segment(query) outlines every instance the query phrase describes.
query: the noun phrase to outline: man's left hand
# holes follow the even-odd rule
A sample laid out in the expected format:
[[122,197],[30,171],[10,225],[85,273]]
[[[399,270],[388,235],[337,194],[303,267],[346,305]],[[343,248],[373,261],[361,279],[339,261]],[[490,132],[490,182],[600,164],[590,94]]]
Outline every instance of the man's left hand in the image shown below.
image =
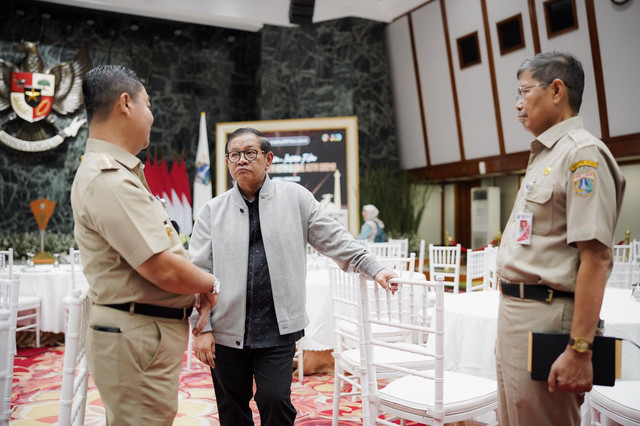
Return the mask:
[[591,352],[579,353],[568,346],[563,353],[556,359],[551,368],[548,380],[548,388],[551,393],[557,389],[564,392],[570,392],[575,393],[588,392],[592,389],[593,373],[593,369],[591,359]]
[[374,279],[381,287],[385,289],[390,288],[392,295],[396,292],[398,288],[398,284],[389,284],[389,280],[393,278],[399,278],[395,271],[387,268],[384,268],[375,275]]

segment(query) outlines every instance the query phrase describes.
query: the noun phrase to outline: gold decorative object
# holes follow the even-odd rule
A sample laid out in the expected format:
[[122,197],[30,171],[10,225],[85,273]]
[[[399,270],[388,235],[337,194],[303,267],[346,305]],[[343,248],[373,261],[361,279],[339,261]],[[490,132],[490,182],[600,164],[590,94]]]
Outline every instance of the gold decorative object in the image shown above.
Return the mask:
[[44,241],[45,231],[49,220],[55,208],[56,203],[50,200],[44,199],[36,199],[30,203],[30,206],[38,225],[40,232],[41,242],[40,247],[40,251],[34,256],[33,261],[34,264],[53,264],[55,261],[54,257],[49,253],[44,251]]

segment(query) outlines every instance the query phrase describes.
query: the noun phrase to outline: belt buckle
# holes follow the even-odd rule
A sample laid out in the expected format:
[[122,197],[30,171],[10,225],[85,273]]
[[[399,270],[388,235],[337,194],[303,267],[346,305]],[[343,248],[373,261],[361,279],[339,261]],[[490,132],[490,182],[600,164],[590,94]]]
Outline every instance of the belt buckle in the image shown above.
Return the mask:
[[545,300],[545,302],[550,303],[552,302],[553,298],[554,290],[550,288],[547,289],[548,295],[548,296]]
[[519,295],[520,299],[525,299],[525,284],[524,282],[520,282],[519,285]]

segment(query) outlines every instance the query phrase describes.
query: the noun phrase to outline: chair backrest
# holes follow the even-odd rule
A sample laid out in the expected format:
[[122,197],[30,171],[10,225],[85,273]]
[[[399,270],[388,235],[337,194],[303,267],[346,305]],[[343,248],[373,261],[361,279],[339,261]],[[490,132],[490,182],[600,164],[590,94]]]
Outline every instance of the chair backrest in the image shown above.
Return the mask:
[[499,247],[490,245],[485,248],[485,264],[486,264],[484,281],[485,285],[485,289],[497,290],[498,288],[497,259]]
[[13,248],[9,248],[8,250],[0,250],[0,273],[7,273],[7,278],[11,279],[13,276]]
[[334,262],[329,263],[329,281],[333,305],[334,329],[335,342],[334,355],[346,350],[357,348],[362,336],[357,334],[361,332],[358,313],[359,305],[358,275],[353,273],[348,273],[341,270]]
[[398,241],[393,242],[385,242],[373,243],[369,242],[366,246],[367,250],[375,255],[379,258],[387,258],[402,257],[402,244]]
[[435,246],[431,243],[429,246],[429,262],[430,280],[433,280],[436,275],[440,275],[443,276],[446,286],[452,286],[454,294],[459,292],[460,265],[461,249],[460,243],[455,246]]
[[467,253],[466,276],[466,292],[485,290],[486,288],[485,278],[486,274],[486,250],[468,250]]
[[77,284],[79,280],[83,279],[82,270],[82,265],[81,261],[80,250],[75,249],[72,245],[69,250],[69,260],[71,271],[71,291],[73,292],[74,289],[78,288]]
[[[12,368],[9,372],[9,343],[10,345],[9,334],[11,333],[10,326],[10,311],[7,309],[0,309],[0,400],[5,407],[7,397],[10,404],[11,395],[10,391],[7,395],[7,389],[11,390],[12,376]],[[9,425],[10,409],[8,412],[3,408],[2,412],[0,412],[0,425]]]
[[59,425],[83,425],[84,421],[89,373],[85,353],[85,331],[90,303],[86,293],[77,289],[72,291],[69,310],[67,329],[65,335],[65,347],[59,418]]
[[392,243],[395,242],[400,242],[401,246],[401,251],[400,256],[403,257],[407,257],[409,254],[409,250],[408,252],[409,246],[409,240],[408,238],[404,238],[398,239],[390,238],[389,237],[388,242]]
[[607,282],[607,285],[611,287],[626,288],[631,288],[632,280],[633,262],[632,251],[631,253],[632,245],[630,244],[621,244],[619,245],[615,245],[612,249],[613,266]]
[[426,243],[424,239],[421,239],[419,247],[418,266],[418,272],[421,276],[424,272],[425,252],[426,247]]
[[3,392],[2,405],[0,418],[8,420],[11,415],[11,410],[10,406],[13,377],[13,371],[14,359],[16,352],[16,340],[17,318],[19,299],[19,282],[18,278],[13,278],[9,279],[0,279],[0,309],[9,313],[9,330],[6,339],[0,340],[0,344],[3,348],[6,344],[6,350],[2,350],[4,357],[6,353],[6,359],[2,369],[3,388],[0,392]]
[[[360,277],[360,292],[362,299],[360,312],[363,323],[364,357],[366,372],[367,391],[363,401],[363,417],[369,415],[368,404],[369,398],[377,398],[379,370],[395,372],[400,375],[413,375],[433,381],[436,402],[435,410],[441,413],[439,417],[443,417],[444,339],[444,282],[442,276],[438,276],[437,281],[415,280],[398,278],[391,281],[398,284],[398,290],[394,296],[389,290],[378,289],[379,285]],[[435,369],[412,368],[411,366],[382,362],[374,357],[374,347],[400,349],[435,360]],[[433,335],[429,338],[435,338],[435,351],[427,349],[427,338],[414,339],[413,345],[404,346],[390,343],[376,337],[372,330],[374,326],[382,326],[424,336]],[[433,312],[425,306],[415,306],[409,309],[405,304],[407,299],[402,294],[428,294],[430,289],[435,290],[435,325],[431,324]],[[365,424],[370,424],[368,419],[363,419]]]
[[406,278],[419,278],[418,274],[414,277],[413,275],[415,272],[415,253],[410,253],[410,255],[405,257],[378,258],[377,260],[387,268],[393,270],[400,276]]
[[635,263],[640,264],[640,240],[633,240],[631,244],[632,246],[632,258]]

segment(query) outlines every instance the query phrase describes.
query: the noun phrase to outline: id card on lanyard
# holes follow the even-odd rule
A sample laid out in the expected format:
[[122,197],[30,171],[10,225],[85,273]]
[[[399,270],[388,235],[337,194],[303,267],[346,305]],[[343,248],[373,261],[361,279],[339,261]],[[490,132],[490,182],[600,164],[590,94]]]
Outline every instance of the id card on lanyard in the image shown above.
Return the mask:
[[523,245],[530,245],[531,241],[531,234],[533,218],[533,214],[529,212],[516,213],[516,222],[517,226],[515,228],[515,243]]

